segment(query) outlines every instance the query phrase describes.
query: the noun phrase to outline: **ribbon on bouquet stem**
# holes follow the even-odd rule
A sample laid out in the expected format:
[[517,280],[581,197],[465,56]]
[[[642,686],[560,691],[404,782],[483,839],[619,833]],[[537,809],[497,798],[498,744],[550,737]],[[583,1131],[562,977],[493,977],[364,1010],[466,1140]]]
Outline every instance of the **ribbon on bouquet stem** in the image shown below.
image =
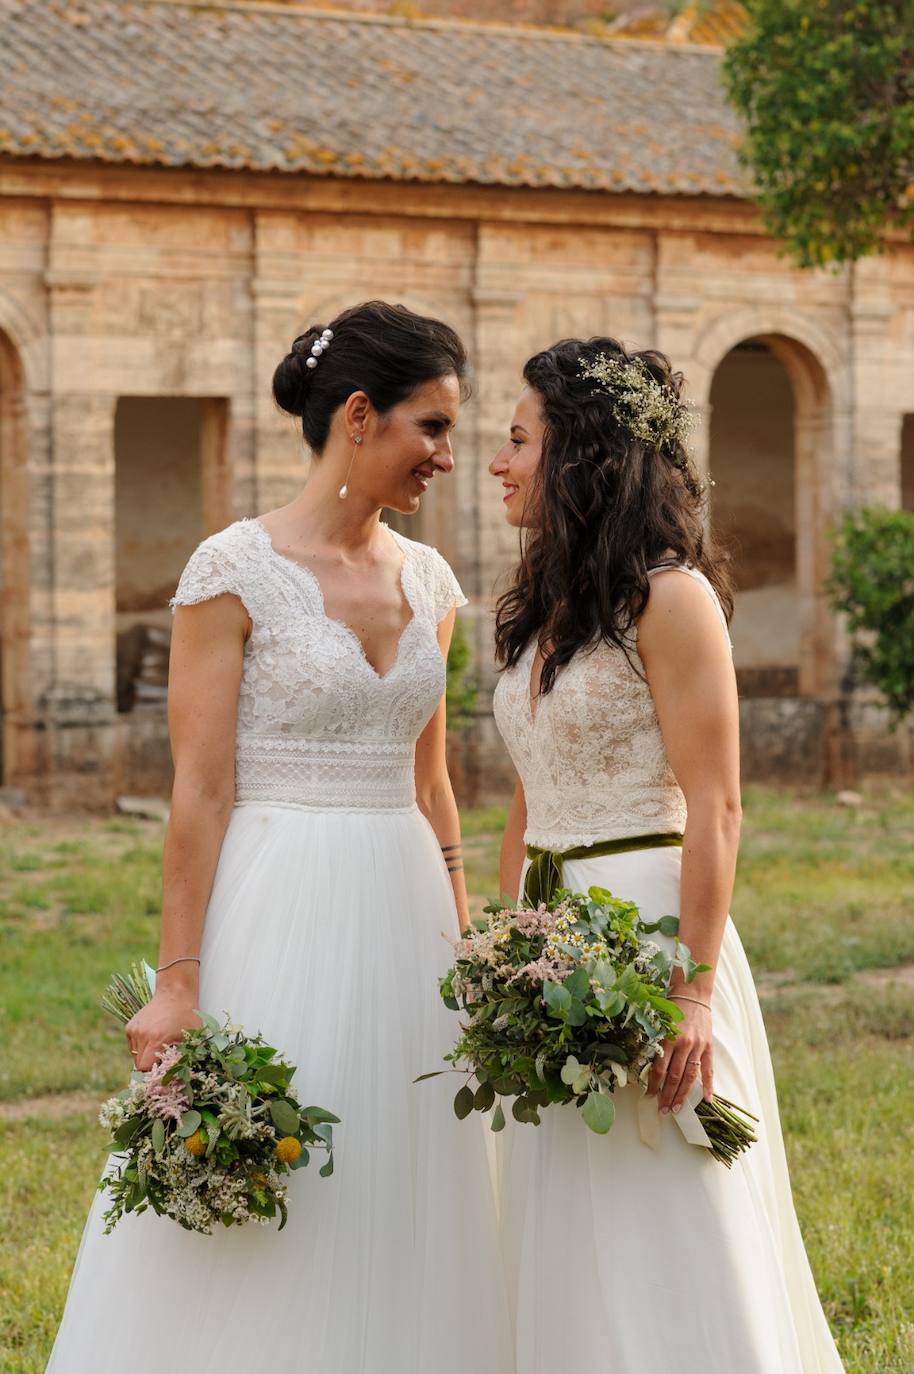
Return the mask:
[[[712,1145],[695,1110],[704,1095],[701,1078],[696,1078],[678,1113],[671,1112],[668,1118],[676,1123],[688,1143],[711,1149]],[[648,1096],[644,1087],[638,1103],[638,1122],[641,1142],[655,1150],[659,1147],[662,1117],[659,1111],[659,1096]]]

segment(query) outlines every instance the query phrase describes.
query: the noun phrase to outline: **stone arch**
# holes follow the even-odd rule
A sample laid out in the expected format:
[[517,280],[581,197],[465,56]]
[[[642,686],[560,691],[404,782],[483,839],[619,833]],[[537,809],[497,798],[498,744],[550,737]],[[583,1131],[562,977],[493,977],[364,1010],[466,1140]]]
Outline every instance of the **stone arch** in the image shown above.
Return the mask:
[[698,366],[691,371],[693,389],[708,418],[705,437],[708,444],[714,422],[710,391],[723,363],[741,345],[756,345],[768,351],[788,377],[793,399],[794,516],[796,533],[797,690],[800,696],[831,698],[836,680],[835,627],[825,591],[829,560],[828,531],[837,502],[842,473],[838,458],[836,397],[846,394],[847,364],[831,339],[817,324],[788,308],[776,305],[766,310],[753,309],[734,312],[712,321],[697,338],[694,357]]
[[50,362],[47,336],[43,327],[21,302],[0,287],[0,333],[5,335],[8,347],[15,353],[21,376],[22,391],[33,394],[47,392],[50,387]]
[[26,377],[21,355],[8,334],[0,328],[0,783],[23,781],[34,772],[35,739],[32,723],[29,533],[30,492],[26,398]]
[[728,312],[707,322],[695,339],[689,377],[692,392],[698,404],[707,404],[714,374],[725,356],[743,341],[754,338],[770,339],[784,365],[791,373],[795,387],[812,387],[815,394],[821,395],[823,387],[834,397],[840,396],[849,380],[849,363],[836,346],[833,338],[814,321],[788,307],[774,305],[769,308],[750,308]]

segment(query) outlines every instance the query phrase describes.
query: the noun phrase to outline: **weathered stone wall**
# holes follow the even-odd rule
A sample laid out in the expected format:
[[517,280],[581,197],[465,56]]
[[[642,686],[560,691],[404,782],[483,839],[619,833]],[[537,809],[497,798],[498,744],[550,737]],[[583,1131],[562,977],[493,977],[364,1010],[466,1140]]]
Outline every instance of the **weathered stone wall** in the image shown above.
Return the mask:
[[[849,274],[803,273],[788,268],[749,207],[735,202],[315,181],[302,178],[0,164],[0,445],[2,449],[4,776],[55,802],[107,803],[117,788],[164,786],[168,775],[163,718],[151,709],[117,714],[115,647],[119,594],[139,612],[140,587],[165,592],[144,552],[135,577],[118,558],[117,406],[121,396],[192,400],[201,407],[196,479],[187,476],[180,538],[186,547],[240,515],[271,509],[298,491],[307,468],[299,437],[269,398],[271,370],[301,327],[369,295],[393,298],[452,321],[468,341],[475,372],[474,395],[460,419],[455,476],[436,489],[415,530],[450,558],[473,602],[465,613],[482,679],[481,721],[465,754],[481,795],[504,796],[509,778],[489,713],[492,592],[516,555],[517,537],[503,522],[499,489],[485,467],[504,437],[527,354],[565,334],[611,333],[630,344],[661,347],[683,368],[704,421],[696,436],[697,459],[707,463],[714,380],[732,387],[730,427],[752,467],[764,457],[777,487],[791,465],[796,546],[793,617],[773,651],[766,631],[733,629],[747,669],[773,663],[789,641],[798,696],[745,707],[748,771],[836,768],[851,727],[876,742],[885,738],[879,715],[841,711],[841,685],[848,652],[823,595],[828,523],[847,501],[902,502],[901,434],[914,372],[914,250],[903,246]],[[793,396],[792,456],[753,425],[786,376]],[[748,340],[762,344],[779,368],[759,389],[730,371],[734,348]],[[742,492],[761,520],[789,528],[787,507],[751,475]],[[155,437],[131,456],[134,515],[142,509],[144,465],[158,461]],[[883,765],[905,753],[890,741],[867,754]],[[170,536],[151,509],[149,529],[163,551]],[[174,575],[175,549],[161,555]],[[746,410],[743,436],[733,416]]]

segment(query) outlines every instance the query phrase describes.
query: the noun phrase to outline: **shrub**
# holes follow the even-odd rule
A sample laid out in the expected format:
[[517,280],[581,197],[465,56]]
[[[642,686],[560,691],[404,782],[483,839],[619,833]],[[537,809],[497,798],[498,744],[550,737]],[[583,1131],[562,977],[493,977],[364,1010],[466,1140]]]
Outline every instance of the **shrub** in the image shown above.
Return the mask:
[[848,512],[833,536],[832,572],[827,584],[834,608],[847,614],[857,664],[863,678],[881,691],[894,718],[893,729],[914,708],[914,514],[871,507]]
[[459,616],[455,624],[447,662],[446,706],[448,729],[458,731],[467,729],[473,722],[478,695],[478,686],[471,668],[471,652],[465,628]]

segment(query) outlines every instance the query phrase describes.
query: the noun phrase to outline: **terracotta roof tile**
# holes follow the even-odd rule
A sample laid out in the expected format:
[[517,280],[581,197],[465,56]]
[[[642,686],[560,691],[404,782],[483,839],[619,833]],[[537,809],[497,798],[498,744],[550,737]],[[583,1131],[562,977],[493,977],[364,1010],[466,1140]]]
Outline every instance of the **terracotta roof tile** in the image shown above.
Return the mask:
[[733,151],[740,129],[720,90],[718,52],[679,44],[624,42],[503,27],[321,13],[307,10],[130,0],[0,0],[0,43],[5,69],[0,89],[0,154],[178,167],[205,167],[395,180],[746,196],[750,187]]

